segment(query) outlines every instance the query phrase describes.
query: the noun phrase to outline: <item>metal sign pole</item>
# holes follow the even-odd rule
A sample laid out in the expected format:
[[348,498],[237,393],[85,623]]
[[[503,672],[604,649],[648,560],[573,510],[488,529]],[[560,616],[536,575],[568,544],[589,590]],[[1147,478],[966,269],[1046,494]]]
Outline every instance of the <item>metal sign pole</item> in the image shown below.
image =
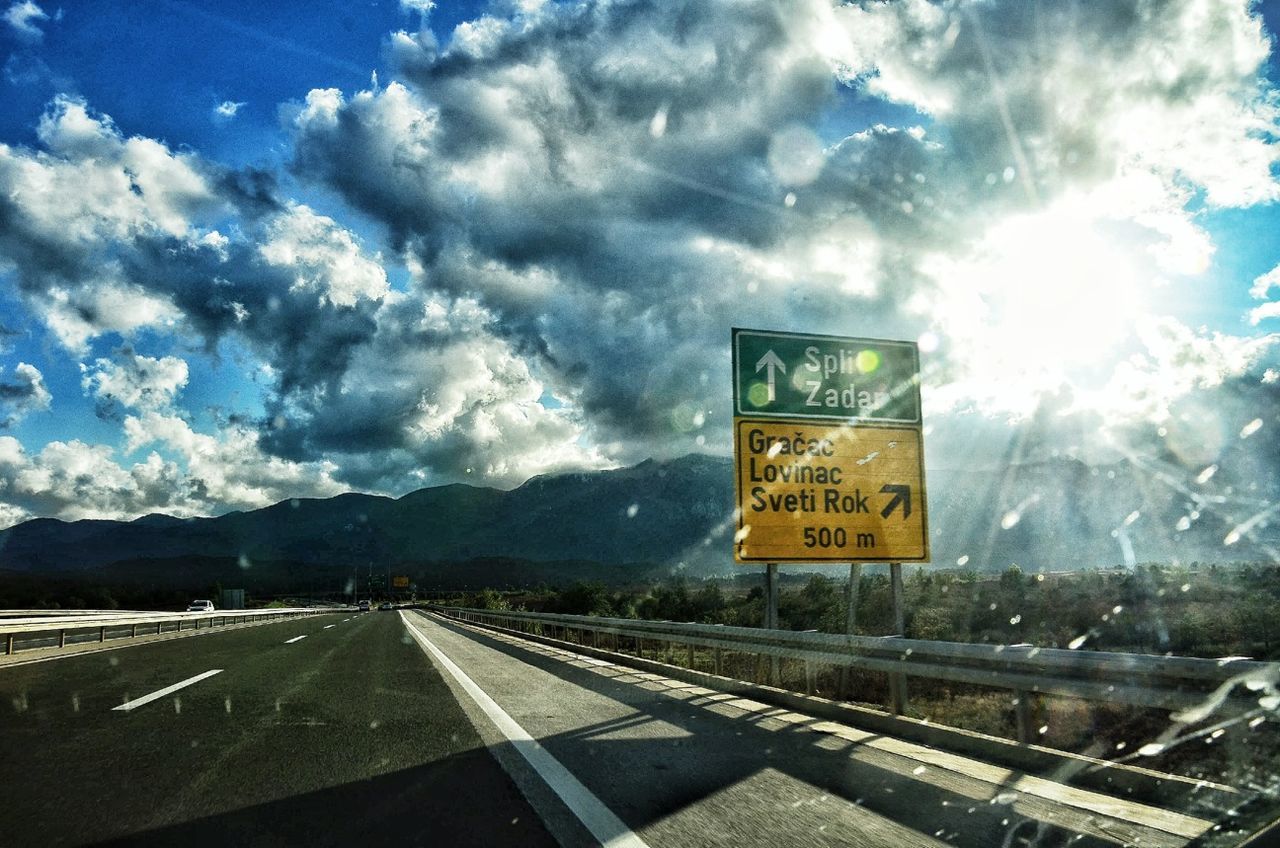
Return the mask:
[[777,588],[778,575],[776,563],[767,563],[765,574],[765,606],[763,626],[767,629],[776,629],[778,620],[777,605],[778,605]]
[[[900,562],[892,562],[890,566],[890,571],[895,633],[901,637],[905,637],[904,589],[902,575],[902,566]],[[893,713],[897,715],[904,715],[906,708],[906,676],[900,673],[890,674],[890,691]]]
[[[778,628],[778,567],[776,563],[768,563],[766,569],[765,628],[772,630]],[[779,674],[779,661],[777,655],[770,655],[770,674],[769,681],[771,685],[777,685]]]
[[[854,635],[856,631],[857,609],[859,594],[862,564],[855,562],[849,564],[849,577],[846,589],[846,615],[845,630],[847,635]],[[839,690],[845,698],[852,698],[853,682],[853,670],[851,665],[845,665],[840,669],[839,682]]]
[[850,563],[849,570],[849,580],[846,590],[847,611],[846,620],[846,633],[853,636],[856,631],[857,608],[862,565],[861,563]]

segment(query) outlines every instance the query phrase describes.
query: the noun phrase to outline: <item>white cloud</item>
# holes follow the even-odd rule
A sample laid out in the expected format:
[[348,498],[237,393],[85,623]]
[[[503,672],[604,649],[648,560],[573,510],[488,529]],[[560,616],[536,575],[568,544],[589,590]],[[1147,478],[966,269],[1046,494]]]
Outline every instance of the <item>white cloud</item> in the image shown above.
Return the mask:
[[131,518],[158,508],[173,509],[178,515],[191,508],[182,488],[174,485],[143,487],[141,481],[158,482],[157,471],[166,471],[171,485],[180,476],[175,466],[165,466],[158,456],[149,459],[137,475],[117,464],[109,447],[89,445],[77,440],[52,442],[32,456],[13,437],[0,437],[0,517],[18,521],[29,515],[56,517],[71,520],[86,518]]
[[1276,318],[1280,318],[1280,301],[1273,301],[1254,308],[1249,313],[1250,323],[1256,326],[1264,320]]
[[[1256,278],[1249,292],[1251,297],[1258,300],[1266,300],[1269,296],[1272,288],[1280,288],[1280,264],[1270,271]],[[1249,313],[1249,319],[1252,325],[1256,326],[1265,320],[1280,318],[1280,300],[1273,300],[1253,308]]]
[[[1148,170],[1168,180],[1184,179],[1204,188],[1211,205],[1242,206],[1280,198],[1280,186],[1271,171],[1279,156],[1273,143],[1278,111],[1259,74],[1270,53],[1270,40],[1250,2],[1146,2],[1092,7],[1077,14],[1073,7],[1014,3],[943,7],[920,0],[899,3],[843,6],[837,12],[850,41],[843,74],[872,91],[931,112],[943,121],[991,136],[990,159],[1032,171],[1018,176],[1039,192],[1063,169],[1082,175]],[[1060,35],[1048,40],[1039,34],[1051,31]]]
[[1265,299],[1269,294],[1272,287],[1280,287],[1280,265],[1278,265],[1270,271],[1255,278],[1249,292],[1250,296],[1256,299]]
[[515,485],[534,474],[567,468],[600,467],[611,463],[595,448],[584,445],[580,415],[569,406],[549,410],[540,400],[547,389],[508,341],[496,335],[496,318],[471,298],[450,299],[412,294],[389,299],[379,313],[379,328],[371,343],[356,350],[345,373],[321,395],[304,394],[291,398],[279,408],[285,427],[272,437],[283,444],[295,437],[306,440],[308,454],[330,456],[344,468],[360,469],[356,482],[367,487],[398,489],[427,480],[465,476],[491,484]]
[[50,20],[50,16],[31,0],[20,0],[11,5],[4,14],[3,18],[21,39],[31,42],[37,42],[42,40],[44,33],[38,24]]
[[16,423],[32,411],[49,409],[52,397],[45,385],[43,375],[36,367],[24,362],[19,362],[13,369],[12,377],[6,378],[3,374],[4,369],[0,365],[0,427],[8,427]]
[[142,327],[171,327],[180,315],[168,292],[152,291],[130,276],[134,258],[122,252],[140,239],[197,239],[202,235],[192,227],[193,217],[219,205],[193,154],[174,153],[152,139],[124,138],[108,118],[92,115],[81,101],[57,97],[38,124],[37,135],[47,150],[36,152],[0,145],[0,188],[13,210],[0,234],[0,258],[17,269],[20,286],[28,296],[28,304],[71,351],[82,352],[89,339],[108,331],[128,334]]
[[331,218],[317,214],[306,205],[294,204],[267,225],[267,240],[260,248],[261,256],[271,265],[287,269],[294,274],[294,288],[320,292],[321,297],[336,306],[352,306],[360,299],[381,300],[389,290],[386,274],[381,263],[381,256],[366,257],[352,233],[338,226]]
[[20,521],[35,515],[74,520],[86,518],[129,519],[155,511],[183,517],[221,513],[233,509],[255,509],[291,497],[328,497],[349,489],[334,480],[332,463],[294,463],[262,453],[255,433],[243,427],[229,427],[215,437],[194,432],[186,422],[176,417],[149,412],[124,420],[129,452],[156,442],[177,455],[180,461],[167,460],[154,450],[138,463],[121,463],[110,446],[88,444],[78,440],[51,442],[37,453],[28,453],[14,437],[0,436],[0,523]]
[[208,505],[217,504],[223,508],[259,508],[289,497],[297,497],[301,491],[310,497],[332,496],[348,489],[332,477],[337,468],[332,462],[297,463],[265,454],[260,448],[257,433],[244,426],[227,426],[216,436],[198,433],[185,421],[178,417],[157,412],[147,412],[125,418],[124,427],[128,450],[132,452],[148,444],[159,443],[182,456],[189,482],[198,482],[202,500]]
[[1115,424],[1142,421],[1158,424],[1167,422],[1177,401],[1199,390],[1213,390],[1253,372],[1259,372],[1280,353],[1280,333],[1251,339],[1220,333],[1198,332],[1171,318],[1147,318],[1140,323],[1138,330],[1144,350],[1117,364],[1109,382],[1090,399],[1090,406],[1110,415]]
[[170,328],[180,319],[180,313],[168,298],[152,295],[142,288],[112,278],[113,267],[106,267],[97,285],[72,288],[55,287],[48,290],[45,298],[32,306],[63,345],[72,353],[84,354],[90,340],[107,332],[115,332],[125,336],[145,327]]
[[227,100],[219,104],[213,108],[213,117],[216,122],[226,122],[235,118],[241,108],[248,104],[245,102],[239,102]]
[[118,404],[124,407],[138,409],[161,409],[169,407],[188,380],[188,366],[184,360],[173,356],[155,358],[137,354],[127,349],[118,352],[115,359],[97,359],[91,367],[83,366],[82,387],[102,404]]

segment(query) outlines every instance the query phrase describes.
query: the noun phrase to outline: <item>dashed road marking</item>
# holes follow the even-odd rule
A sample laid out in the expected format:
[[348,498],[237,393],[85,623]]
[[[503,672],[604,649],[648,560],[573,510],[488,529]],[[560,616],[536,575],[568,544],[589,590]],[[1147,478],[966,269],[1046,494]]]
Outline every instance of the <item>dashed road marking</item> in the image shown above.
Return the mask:
[[186,687],[222,672],[222,669],[212,669],[200,674],[136,699],[130,700],[111,709],[115,711],[123,711],[127,712]]

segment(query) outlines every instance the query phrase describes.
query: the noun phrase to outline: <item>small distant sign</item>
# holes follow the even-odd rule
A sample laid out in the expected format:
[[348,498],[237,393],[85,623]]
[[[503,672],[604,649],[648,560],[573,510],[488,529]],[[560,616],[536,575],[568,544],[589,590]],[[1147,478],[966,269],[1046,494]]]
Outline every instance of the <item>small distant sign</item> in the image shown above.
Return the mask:
[[741,417],[795,419],[814,419],[919,425],[921,421],[918,347],[912,342],[753,330],[734,328],[732,337],[734,370],[734,414]]
[[410,585],[410,581],[408,576],[393,576],[393,588],[402,589],[408,589]]

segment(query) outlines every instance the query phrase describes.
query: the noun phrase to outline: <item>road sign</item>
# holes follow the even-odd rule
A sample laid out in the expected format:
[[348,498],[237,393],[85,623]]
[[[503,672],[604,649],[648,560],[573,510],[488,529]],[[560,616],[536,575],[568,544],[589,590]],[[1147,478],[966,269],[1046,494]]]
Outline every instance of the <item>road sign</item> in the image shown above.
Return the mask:
[[393,576],[393,588],[402,589],[409,589],[410,581],[408,576]]
[[735,422],[737,525],[734,554],[737,562],[929,561],[922,441],[919,427],[890,427],[738,418]]
[[741,329],[734,328],[732,337],[734,370],[734,415],[761,418],[855,421],[859,423],[920,424],[919,357],[916,343]]

